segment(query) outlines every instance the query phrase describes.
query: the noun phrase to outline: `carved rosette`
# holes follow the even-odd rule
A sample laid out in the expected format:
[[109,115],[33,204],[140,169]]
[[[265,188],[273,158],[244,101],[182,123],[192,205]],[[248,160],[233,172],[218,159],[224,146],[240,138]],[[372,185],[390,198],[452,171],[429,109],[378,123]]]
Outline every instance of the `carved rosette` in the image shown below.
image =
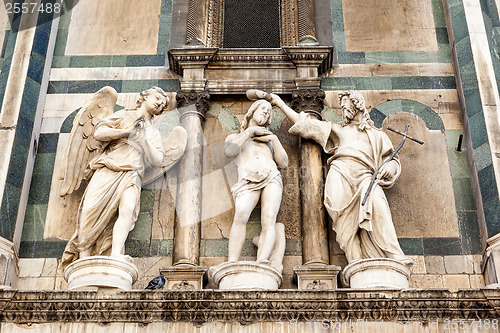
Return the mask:
[[324,107],[325,92],[321,89],[301,89],[299,90],[294,90],[292,93],[292,102],[291,107],[297,112],[304,112],[309,113],[315,115],[319,119],[321,119],[321,113]]
[[[181,115],[181,119],[189,115],[194,115],[198,116],[203,120],[205,120],[205,113],[209,110],[210,106],[210,95],[208,90],[200,91],[190,90],[192,91],[185,91],[181,90],[177,92],[176,98],[178,105],[178,109]],[[196,110],[195,112],[192,108],[187,107],[195,104]]]

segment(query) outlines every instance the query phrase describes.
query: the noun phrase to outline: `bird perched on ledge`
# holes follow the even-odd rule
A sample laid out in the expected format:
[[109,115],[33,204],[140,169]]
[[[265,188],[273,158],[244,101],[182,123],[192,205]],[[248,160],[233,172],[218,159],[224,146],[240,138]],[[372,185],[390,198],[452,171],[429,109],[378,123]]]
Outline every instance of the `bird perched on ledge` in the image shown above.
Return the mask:
[[165,284],[165,279],[164,275],[159,275],[161,276],[156,277],[150,281],[145,289],[155,290],[156,289],[162,289]]

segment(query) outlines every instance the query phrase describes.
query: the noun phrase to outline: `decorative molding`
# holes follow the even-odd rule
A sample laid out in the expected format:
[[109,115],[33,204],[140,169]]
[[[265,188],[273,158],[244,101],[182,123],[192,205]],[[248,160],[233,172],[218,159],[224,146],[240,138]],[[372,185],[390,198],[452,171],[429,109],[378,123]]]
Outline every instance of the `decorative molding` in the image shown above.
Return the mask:
[[182,77],[184,69],[195,69],[204,68],[209,62],[213,57],[218,50],[218,48],[211,48],[202,47],[198,48],[177,48],[169,50],[168,53],[170,69]]
[[3,254],[12,256],[16,258],[17,260],[18,256],[13,242],[4,238],[5,237],[0,237],[0,254]]
[[[213,94],[244,94],[247,89],[258,89],[281,94],[289,94],[295,89],[320,89],[321,79],[319,75],[332,68],[333,47],[303,46],[295,46],[278,49],[229,49],[207,48],[177,48],[169,51],[169,61],[171,70],[184,77],[180,79],[181,90],[194,90],[199,91],[207,89]],[[301,72],[312,73],[317,73],[316,76],[297,77],[300,68]],[[245,76],[241,76],[244,71]]]
[[297,0],[291,0],[287,1],[281,1],[281,40],[282,46],[295,46],[298,41],[298,9]]
[[223,33],[223,8],[224,0],[210,0],[209,3],[207,34],[207,47],[222,47]]
[[287,54],[291,61],[298,67],[309,67],[318,68],[318,74],[320,75],[329,71],[333,66],[333,47],[321,46],[298,46],[294,47],[283,47],[283,49]]
[[500,315],[500,289],[465,289],[457,292],[440,289],[392,291],[388,290],[375,290],[363,291],[346,289],[333,291],[318,290],[298,291],[287,290],[269,291],[227,291],[211,290],[181,291],[177,290],[165,291],[130,291],[113,294],[99,294],[95,292],[73,291],[0,291],[0,322],[20,323],[77,322],[94,322],[99,323],[122,322],[138,322],[142,323],[163,322],[191,322],[197,324],[214,321],[248,324],[256,322],[323,321],[355,321],[359,320],[381,322],[423,322],[459,319],[474,320],[495,319]]

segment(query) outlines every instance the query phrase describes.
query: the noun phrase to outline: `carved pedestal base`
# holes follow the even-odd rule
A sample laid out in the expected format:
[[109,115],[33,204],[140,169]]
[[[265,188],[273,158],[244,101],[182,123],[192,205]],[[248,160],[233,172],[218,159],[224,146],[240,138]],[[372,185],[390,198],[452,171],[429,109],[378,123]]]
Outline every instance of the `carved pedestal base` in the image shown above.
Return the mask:
[[132,290],[132,284],[138,279],[138,271],[135,265],[131,262],[107,256],[94,256],[77,260],[68,266],[64,271],[64,276],[68,284],[68,290],[96,290],[106,288],[128,290]]
[[356,261],[346,266],[341,275],[343,284],[352,288],[380,288],[401,289],[405,289],[409,288],[408,280],[411,273],[411,264],[405,264],[393,259],[383,258],[378,258],[376,259],[367,259]]
[[164,288],[174,290],[188,290],[203,289],[203,277],[207,269],[201,266],[174,266],[160,269],[160,274],[164,275],[165,279],[165,284]]
[[261,264],[251,261],[239,261],[237,262],[227,262],[214,267],[211,267],[209,271],[209,277],[214,280],[215,285],[218,289],[231,290],[246,290],[250,289],[271,290],[277,290],[281,284],[282,280],[281,274],[274,268],[268,264]]
[[337,289],[337,276],[341,269],[339,266],[332,266],[326,265],[316,266],[310,265],[312,266],[298,266],[293,268],[293,269],[297,276],[297,281],[298,289],[301,290],[313,289],[318,290],[333,289]]

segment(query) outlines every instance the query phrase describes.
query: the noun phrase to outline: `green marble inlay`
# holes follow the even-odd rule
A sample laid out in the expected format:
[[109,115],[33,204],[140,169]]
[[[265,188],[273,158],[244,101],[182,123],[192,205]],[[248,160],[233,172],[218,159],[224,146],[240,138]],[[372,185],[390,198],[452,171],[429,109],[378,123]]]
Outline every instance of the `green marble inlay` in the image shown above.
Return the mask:
[[125,245],[125,254],[134,257],[147,257],[151,256],[150,241],[151,240],[144,240],[132,239],[129,237],[126,242]]
[[478,113],[473,116],[469,118],[469,124],[473,147],[475,149],[480,146],[488,142],[488,136],[485,123],[484,116],[482,113]]
[[495,184],[496,184],[495,179],[496,179],[494,170],[493,165],[490,165],[485,168],[479,171],[478,170],[478,175],[479,185],[481,190],[481,194],[483,201],[483,203],[491,199],[494,199],[498,201],[498,190]]
[[285,114],[278,108],[276,107],[272,109],[272,117],[271,122],[269,128],[272,131],[278,131],[281,126],[283,122],[286,118]]
[[327,90],[390,90],[394,89],[401,90],[430,89],[456,89],[455,77],[449,76],[445,76],[423,77],[417,77],[334,77],[322,78],[321,83],[322,89]]
[[228,243],[228,239],[202,239],[200,242],[200,255],[208,257],[216,257],[227,256]]
[[475,90],[467,94],[464,95],[466,107],[467,115],[470,117],[474,115],[479,112],[482,112],[482,105],[481,98],[479,92],[479,90]]
[[460,230],[461,238],[462,249],[464,254],[480,254],[482,250],[480,239],[481,239],[478,223],[477,213],[474,211],[461,211],[457,212]]
[[41,205],[37,204],[27,205],[23,227],[21,241],[42,241],[43,239],[44,228],[47,212],[48,205],[44,204]]
[[422,255],[423,253],[423,243],[422,238],[398,238],[399,243],[401,247],[401,248],[406,255]]
[[[239,122],[235,115],[228,109],[222,106],[221,107],[221,108],[217,115],[217,118],[221,124],[222,127],[224,131],[228,132],[237,131],[239,130],[240,126]],[[275,108],[274,110],[273,108],[273,118],[274,116]]]
[[463,135],[463,131],[457,130],[446,130],[445,134],[450,170],[452,178],[470,178],[470,171],[467,162],[466,140],[463,137],[462,144],[462,149],[461,153],[456,150],[458,143],[460,135]]
[[[392,100],[394,101],[385,102],[375,107],[378,111],[382,113],[386,116],[398,112],[405,112],[417,115],[425,122],[428,129],[435,130],[444,130],[444,125],[440,116],[427,106],[418,102],[414,101],[406,100]],[[382,123],[376,125],[380,126]]]
[[3,195],[2,202],[0,209],[0,236],[12,241],[14,234],[14,230],[16,223],[20,199],[21,192],[20,188],[15,187],[8,183],[6,183]]
[[342,120],[340,116],[334,110],[329,107],[325,105],[325,107],[321,114],[322,116],[322,120],[327,121],[329,121],[337,124],[341,124],[342,122]]
[[172,255],[173,245],[173,240],[169,239],[162,240],[154,239],[152,240],[151,241],[151,248],[150,255],[153,256],[170,256]]
[[40,153],[36,155],[33,172],[28,199],[28,204],[48,204],[49,197],[56,154],[52,153]]
[[448,3],[449,13],[450,17],[454,17],[460,13],[464,12],[463,1],[464,0],[448,0],[447,3]]
[[129,234],[128,238],[134,240],[145,240],[149,241],[151,239],[152,225],[152,218],[150,212],[139,212],[138,218],[135,224],[134,228]]
[[171,132],[174,127],[180,125],[180,115],[178,110],[174,109],[161,115],[160,125],[159,128],[161,132]]
[[453,28],[453,35],[456,43],[457,42],[462,41],[464,38],[469,36],[469,32],[464,12],[461,12],[456,15],[452,20]]
[[67,241],[22,241],[20,245],[19,257],[24,258],[61,258],[65,248]]
[[12,151],[10,158],[9,169],[8,168],[7,178],[6,182],[16,187],[21,188],[23,187],[24,180],[27,160],[28,156],[28,149],[18,144],[13,146]]
[[139,93],[150,88],[154,86],[158,86],[158,80],[124,80],[122,84],[122,92],[125,93]]
[[489,143],[487,142],[482,145],[474,149],[474,159],[476,163],[477,172],[478,171],[480,171],[487,167],[493,163],[492,158],[492,154]]
[[424,238],[423,241],[424,255],[457,255],[462,254],[461,242],[461,238]]
[[446,20],[445,20],[443,4],[441,0],[432,0],[432,5],[434,21],[436,27],[441,27],[446,28]]
[[453,188],[455,200],[456,209],[457,211],[466,210],[476,210],[472,187],[471,183],[470,178],[452,178],[453,184]]
[[259,235],[261,231],[261,224],[262,223],[253,221],[251,222],[249,221],[246,226],[246,233],[245,238],[248,239],[252,240],[254,237]]
[[154,205],[155,194],[153,190],[142,189],[141,193],[140,202],[140,210],[141,212],[145,212],[152,213]]

